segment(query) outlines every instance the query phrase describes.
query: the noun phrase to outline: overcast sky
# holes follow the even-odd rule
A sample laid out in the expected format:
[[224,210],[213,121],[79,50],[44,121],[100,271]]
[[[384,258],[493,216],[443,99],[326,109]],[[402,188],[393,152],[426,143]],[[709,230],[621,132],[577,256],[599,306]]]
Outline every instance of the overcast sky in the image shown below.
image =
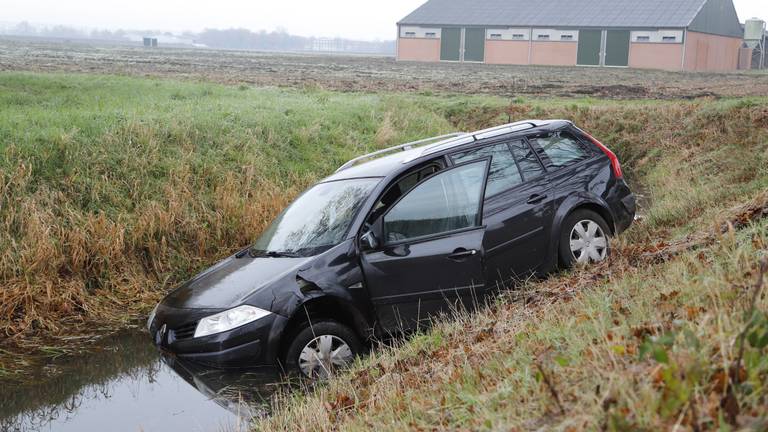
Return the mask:
[[[62,24],[84,28],[129,29],[158,29],[174,31],[190,30],[197,31],[207,28],[224,28],[241,27],[253,30],[285,28],[289,33],[307,36],[342,37],[370,40],[375,39],[394,39],[396,35],[395,23],[426,0],[0,0],[0,20],[7,22],[27,21],[37,24]],[[756,16],[768,20],[768,0],[734,0],[740,20]]]

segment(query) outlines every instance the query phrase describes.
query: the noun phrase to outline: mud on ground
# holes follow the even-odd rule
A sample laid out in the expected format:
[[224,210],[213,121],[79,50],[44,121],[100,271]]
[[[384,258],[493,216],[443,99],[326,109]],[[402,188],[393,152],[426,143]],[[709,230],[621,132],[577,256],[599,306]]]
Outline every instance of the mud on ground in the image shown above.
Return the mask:
[[583,97],[587,96],[616,99],[652,98],[659,99],[682,99],[702,97],[768,96],[768,74],[754,72],[714,73],[683,73],[613,68],[522,66],[471,64],[397,62],[391,57],[340,55],[292,54],[177,48],[148,49],[122,45],[91,45],[83,43],[62,43],[6,38],[0,40],[0,71],[24,71],[105,73],[213,81],[221,83],[266,86],[313,87],[342,91],[391,91],[475,94],[490,94],[508,97],[525,96]]

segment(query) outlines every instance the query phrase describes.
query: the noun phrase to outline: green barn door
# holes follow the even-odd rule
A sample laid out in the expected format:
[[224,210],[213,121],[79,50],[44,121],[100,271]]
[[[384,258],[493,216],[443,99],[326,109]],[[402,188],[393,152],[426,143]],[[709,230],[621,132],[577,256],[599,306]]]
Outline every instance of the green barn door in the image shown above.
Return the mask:
[[460,61],[461,35],[461,28],[441,28],[441,50],[440,59],[443,61]]
[[481,28],[466,28],[465,31],[464,52],[464,56],[463,60],[469,62],[484,62],[485,29]]
[[605,49],[605,55],[604,66],[628,66],[630,31],[626,30],[607,30]]
[[600,65],[600,56],[602,40],[602,30],[580,30],[578,38],[577,65],[585,65],[596,66]]

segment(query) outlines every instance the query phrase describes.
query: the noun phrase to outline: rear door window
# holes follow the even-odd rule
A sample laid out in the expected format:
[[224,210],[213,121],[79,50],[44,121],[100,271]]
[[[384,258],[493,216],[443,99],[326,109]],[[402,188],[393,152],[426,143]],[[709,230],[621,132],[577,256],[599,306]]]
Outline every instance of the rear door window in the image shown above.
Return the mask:
[[452,161],[457,164],[483,158],[490,158],[491,160],[486,189],[485,196],[487,198],[509,189],[522,183],[523,179],[519,169],[506,142],[499,144],[476,148],[451,155]]
[[549,165],[555,169],[572,165],[590,157],[592,155],[581,142],[568,132],[560,131],[543,135],[528,137],[532,144],[539,147],[549,161]]
[[435,174],[417,186],[392,207],[383,220],[384,236],[386,243],[391,243],[478,226],[480,222],[480,205],[487,164],[487,160],[482,160]]

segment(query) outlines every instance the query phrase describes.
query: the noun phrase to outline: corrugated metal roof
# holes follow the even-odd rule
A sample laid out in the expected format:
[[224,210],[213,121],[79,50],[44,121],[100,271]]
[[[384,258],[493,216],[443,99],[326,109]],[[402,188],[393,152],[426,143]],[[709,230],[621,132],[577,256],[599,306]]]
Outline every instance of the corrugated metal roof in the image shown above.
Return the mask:
[[637,27],[658,28],[662,27],[679,28],[688,27],[707,0],[549,0],[545,1],[527,0],[430,0],[397,23],[407,25],[521,26],[551,27]]

